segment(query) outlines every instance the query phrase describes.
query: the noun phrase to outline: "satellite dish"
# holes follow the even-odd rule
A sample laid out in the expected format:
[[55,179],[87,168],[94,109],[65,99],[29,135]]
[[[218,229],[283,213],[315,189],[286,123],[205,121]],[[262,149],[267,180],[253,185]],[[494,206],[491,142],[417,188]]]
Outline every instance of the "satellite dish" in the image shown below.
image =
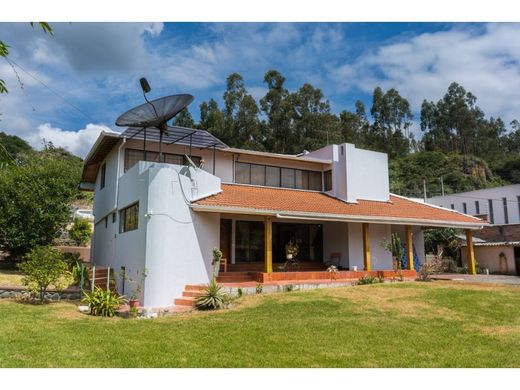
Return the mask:
[[159,149],[159,160],[162,161],[162,143],[163,135],[167,128],[167,122],[184,109],[195,99],[191,94],[179,94],[163,97],[149,102],[145,94],[151,90],[147,81],[143,77],[140,81],[146,103],[133,108],[117,118],[116,123],[117,126],[133,127],[139,127],[145,130],[145,144],[146,142],[146,127],[154,127],[158,128],[160,132]]
[[195,98],[189,94],[178,94],[157,99],[143,104],[133,108],[123,114],[116,119],[116,126],[135,127],[155,127],[162,130],[167,122],[190,104]]

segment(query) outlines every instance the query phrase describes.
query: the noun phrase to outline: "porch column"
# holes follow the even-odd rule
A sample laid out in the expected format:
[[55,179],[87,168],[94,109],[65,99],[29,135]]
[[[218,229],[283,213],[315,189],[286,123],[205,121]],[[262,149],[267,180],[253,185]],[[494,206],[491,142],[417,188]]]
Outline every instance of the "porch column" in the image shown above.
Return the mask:
[[414,259],[413,250],[412,227],[408,225],[405,227],[406,235],[407,259],[408,269],[410,270],[414,270]]
[[369,231],[369,225],[368,223],[364,223],[362,224],[363,246],[363,252],[364,270],[366,271],[370,271],[371,269],[370,258],[370,252]]
[[265,268],[265,272],[269,273],[273,273],[272,262],[272,221],[270,217],[266,217],[264,223],[264,248]]
[[466,233],[467,253],[467,260],[469,269],[469,273],[475,275],[476,273],[475,257],[472,236],[472,232],[470,229],[466,229]]

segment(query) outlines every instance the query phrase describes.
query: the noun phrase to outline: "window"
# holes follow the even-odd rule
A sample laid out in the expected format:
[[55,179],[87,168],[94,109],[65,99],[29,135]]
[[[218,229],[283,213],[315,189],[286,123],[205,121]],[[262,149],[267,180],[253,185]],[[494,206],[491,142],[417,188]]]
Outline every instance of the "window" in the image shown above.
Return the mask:
[[475,201],[475,206],[476,214],[479,215],[480,213],[480,206],[479,201]]
[[104,220],[105,224],[105,228],[108,228],[108,217],[105,217]]
[[129,231],[138,229],[139,202],[125,208],[120,211],[120,226],[119,230],[121,234],[122,233]]
[[507,198],[503,197],[505,198],[502,198],[504,214],[504,223],[507,224],[509,223],[508,215]]
[[248,221],[236,221],[235,232],[235,240],[236,262],[260,262],[264,260],[264,222]]
[[295,188],[295,169],[281,168],[281,187],[288,188]]
[[463,208],[463,213],[466,214],[467,214],[467,205],[464,201],[462,204]]
[[493,201],[492,199],[488,199],[488,221],[492,224],[494,224],[494,218],[493,205]]
[[517,196],[517,200],[519,212],[519,218],[520,216],[520,196]]
[[327,170],[329,171],[324,172],[324,187],[325,191],[331,191],[332,189],[332,170]]
[[251,182],[250,168],[250,164],[237,162],[235,164],[235,181],[236,183],[245,184],[250,184]]
[[281,184],[280,179],[280,170],[282,170],[278,167],[268,166],[266,166],[266,186],[276,187],[280,187]]
[[112,223],[115,223],[116,221],[116,213],[114,213],[116,212],[112,213]]
[[[143,151],[141,150],[127,148],[125,151],[124,170],[125,172],[134,166],[137,162],[142,161],[155,162],[159,162],[159,153],[154,151],[146,151],[146,158],[143,159]],[[163,153],[163,162],[170,164],[183,165],[188,166],[188,160],[185,155],[168,153]],[[199,166],[201,161],[201,157],[197,156],[191,156],[190,158],[196,166]]]
[[265,186],[266,178],[266,167],[262,165],[251,164],[250,169],[250,178],[251,176],[250,184],[257,185]]
[[294,188],[307,190],[322,191],[322,173],[318,171],[313,171],[279,167],[239,162],[235,162],[235,183],[257,185],[273,187]]
[[101,168],[100,188],[101,189],[103,189],[105,187],[106,175],[106,163],[104,163]]
[[453,204],[451,204],[450,207],[452,210],[455,210],[455,205]]

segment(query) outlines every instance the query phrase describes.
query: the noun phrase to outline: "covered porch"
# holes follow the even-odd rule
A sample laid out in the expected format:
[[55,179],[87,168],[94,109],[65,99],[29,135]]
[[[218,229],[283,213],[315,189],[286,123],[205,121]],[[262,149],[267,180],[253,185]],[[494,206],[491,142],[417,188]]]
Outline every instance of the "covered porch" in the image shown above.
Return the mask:
[[[425,257],[423,229],[434,227],[456,227],[464,229],[468,238],[468,244],[472,248],[472,229],[480,228],[484,222],[476,218],[392,195],[388,202],[360,200],[356,203],[348,203],[319,192],[279,189],[238,185],[223,184],[221,193],[201,200],[192,205],[193,211],[218,213],[220,217],[220,247],[225,260],[219,276],[219,282],[254,282],[259,283],[301,280],[343,280],[356,279],[367,275],[386,278],[398,277],[392,254],[383,243],[391,239],[392,234],[396,233],[400,238],[405,253],[401,259],[402,277],[414,278]],[[286,249],[289,244],[296,244],[299,252],[292,259],[288,259]],[[468,250],[468,259],[471,273],[475,272],[474,251]],[[337,272],[328,272],[330,265],[336,266]]]

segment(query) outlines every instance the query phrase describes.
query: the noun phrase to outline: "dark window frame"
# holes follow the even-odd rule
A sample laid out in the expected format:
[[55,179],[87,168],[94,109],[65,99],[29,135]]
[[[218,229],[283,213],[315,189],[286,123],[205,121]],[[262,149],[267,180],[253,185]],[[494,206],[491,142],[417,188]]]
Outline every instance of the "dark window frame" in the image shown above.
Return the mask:
[[466,214],[467,214],[467,206],[466,202],[464,202],[462,203],[463,209],[463,213]]
[[476,213],[474,214],[479,215],[480,213],[480,204],[478,200],[476,200],[475,203],[475,207]]
[[[317,191],[321,192],[323,190],[322,179],[323,172],[311,170],[278,166],[266,164],[261,164],[238,161],[234,161],[234,182],[238,184],[265,186],[279,188],[283,188],[300,189],[312,191]],[[264,173],[263,178],[263,184],[253,183],[253,166],[263,168]],[[292,186],[283,186],[282,183],[282,170],[293,171]],[[245,168],[244,172],[249,171],[248,178],[238,180],[238,167]],[[318,175],[320,176],[319,187],[311,186],[311,184],[317,184],[316,180],[311,181],[311,176]],[[297,187],[297,172],[301,172],[302,182],[303,183],[301,187]],[[275,174],[278,178],[273,177],[273,169],[278,171]],[[267,185],[275,182],[276,181],[278,185]]]
[[[137,230],[139,227],[139,202],[135,202],[120,210],[119,213],[119,233],[124,233],[130,231]],[[131,220],[130,217],[135,217],[135,220]],[[135,211],[131,210],[135,208]]]
[[[130,169],[139,161],[156,162],[161,162],[158,159],[159,152],[147,150],[144,154],[144,160],[143,157],[143,149],[125,148],[123,167],[124,165],[124,172],[126,172]],[[163,163],[174,164],[176,163],[166,162],[166,159],[169,158],[175,159],[182,158],[182,164],[177,164],[175,165],[179,165],[188,166],[188,160],[185,154],[169,153],[163,152]],[[138,152],[142,155],[138,160],[131,165],[127,164],[127,152]],[[203,157],[195,155],[189,156],[195,165],[199,166]]]
[[504,215],[504,222],[505,224],[509,224],[508,208],[507,203],[507,199],[508,198],[504,197],[502,199]]
[[492,199],[488,199],[488,221],[492,224],[494,224],[494,214],[493,205],[493,201]]
[[326,170],[323,175],[324,181],[323,185],[324,187],[324,191],[331,191],[333,187],[332,180],[332,170]]
[[455,205],[454,204],[450,204],[450,208],[453,210],[455,210]]

